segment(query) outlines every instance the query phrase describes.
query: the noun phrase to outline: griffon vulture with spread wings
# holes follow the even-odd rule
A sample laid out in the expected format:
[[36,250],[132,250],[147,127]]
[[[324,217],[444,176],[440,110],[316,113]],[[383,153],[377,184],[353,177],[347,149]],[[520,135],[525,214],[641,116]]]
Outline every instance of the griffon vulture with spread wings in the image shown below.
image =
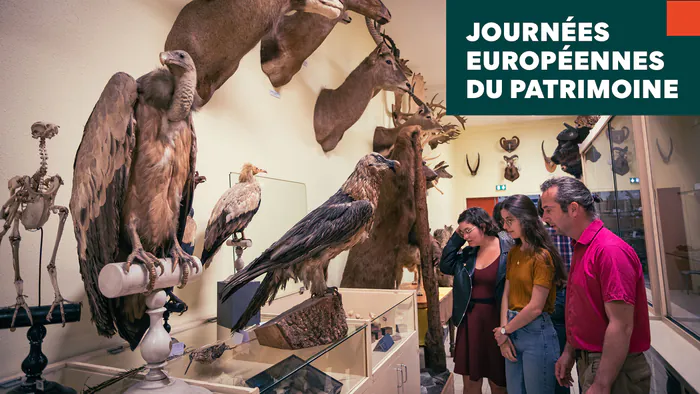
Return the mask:
[[241,239],[245,238],[244,231],[260,207],[261,197],[261,191],[260,186],[255,177],[259,173],[267,172],[249,163],[245,163],[241,171],[238,183],[229,188],[220,198],[213,209],[205,233],[205,243],[202,255],[202,264],[208,267],[210,261],[228,237],[241,233]]
[[357,164],[354,171],[339,190],[324,203],[304,217],[257,258],[227,281],[220,293],[221,301],[225,301],[241,287],[262,274],[267,274],[247,308],[232,329],[233,332],[241,329],[266,302],[273,300],[278,290],[284,287],[289,279],[302,280],[307,288],[311,288],[312,296],[320,296],[326,292],[326,269],[331,259],[367,238],[373,223],[373,218],[379,196],[379,189],[384,173],[388,170],[396,171],[397,161],[388,160],[376,152],[363,157]]
[[183,287],[194,261],[181,247],[187,216],[191,207],[194,188],[196,141],[191,112],[195,95],[196,71],[191,57],[184,50],[160,53],[160,62],[167,67],[157,69],[135,80],[126,73],[114,74],[105,87],[88,120],[75,158],[72,196],[70,203],[78,249],[80,269],[94,322],[100,335],[110,337],[117,333],[135,349],[149,325],[149,319],[145,312],[144,294],[132,295],[111,300],[101,294],[97,283],[100,270],[108,263],[127,261],[127,267],[136,262],[144,264],[149,272],[149,291],[153,289],[157,268],[164,269],[158,258],[170,257],[183,268]]

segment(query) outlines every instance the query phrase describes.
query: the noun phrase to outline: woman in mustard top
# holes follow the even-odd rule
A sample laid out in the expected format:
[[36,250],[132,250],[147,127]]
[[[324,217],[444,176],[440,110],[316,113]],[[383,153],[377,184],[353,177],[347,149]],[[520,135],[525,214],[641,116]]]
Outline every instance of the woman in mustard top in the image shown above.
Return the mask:
[[501,327],[494,328],[494,335],[503,355],[506,359],[506,378],[508,394],[554,394],[556,383],[554,369],[559,353],[559,343],[550,316],[554,309],[557,285],[567,280],[561,258],[548,233],[539,218],[537,208],[530,198],[524,195],[514,195],[504,200],[501,209],[504,229],[516,240],[516,244],[509,252],[506,271],[506,280],[501,310]]

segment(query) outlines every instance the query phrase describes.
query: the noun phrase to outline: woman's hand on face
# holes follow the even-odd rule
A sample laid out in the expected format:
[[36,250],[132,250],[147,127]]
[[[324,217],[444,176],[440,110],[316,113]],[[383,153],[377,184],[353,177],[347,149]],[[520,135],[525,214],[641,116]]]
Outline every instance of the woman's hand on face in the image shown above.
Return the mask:
[[502,356],[508,360],[512,362],[516,362],[517,361],[516,356],[516,352],[513,344],[510,338],[506,338],[506,342],[505,340],[501,345],[499,345]]

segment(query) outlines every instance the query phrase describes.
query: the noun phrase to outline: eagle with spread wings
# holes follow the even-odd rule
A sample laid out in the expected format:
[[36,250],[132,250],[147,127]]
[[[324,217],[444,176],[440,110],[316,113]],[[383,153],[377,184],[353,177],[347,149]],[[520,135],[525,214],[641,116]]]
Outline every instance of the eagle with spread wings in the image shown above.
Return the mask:
[[262,274],[267,274],[247,308],[231,330],[236,331],[243,328],[252,317],[265,303],[274,299],[278,290],[284,287],[289,279],[302,280],[306,288],[310,288],[313,296],[322,296],[326,291],[327,266],[332,258],[366,239],[373,224],[373,218],[379,196],[379,187],[385,173],[389,170],[395,172],[399,162],[387,159],[377,153],[372,153],[363,157],[356,165],[355,169],[338,191],[325,202],[304,217],[257,258],[227,281],[221,290],[219,295],[223,303],[244,285]]
[[88,298],[93,321],[100,335],[110,337],[117,333],[135,349],[149,326],[144,294],[108,299],[98,289],[99,272],[106,264],[127,261],[126,271],[134,263],[144,264],[149,274],[148,291],[152,291],[157,275],[157,268],[164,269],[158,258],[172,257],[174,266],[180,264],[183,271],[183,287],[187,281],[188,273],[194,266],[194,259],[182,249],[181,244],[192,202],[195,180],[196,138],[192,120],[197,71],[191,58],[185,50],[160,53],[160,61],[165,67],[154,70],[136,80],[126,73],[115,73],[107,83],[88,120],[75,158],[72,194],[70,204],[76,238],[81,273]]

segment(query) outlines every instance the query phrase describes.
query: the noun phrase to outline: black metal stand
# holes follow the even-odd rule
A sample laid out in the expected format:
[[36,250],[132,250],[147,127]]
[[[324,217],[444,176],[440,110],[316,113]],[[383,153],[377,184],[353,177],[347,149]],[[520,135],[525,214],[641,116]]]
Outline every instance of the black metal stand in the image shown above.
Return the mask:
[[[52,324],[62,324],[60,312],[58,307],[53,310],[50,322],[45,320],[50,306],[36,306],[30,307],[34,324],[30,326],[30,321],[24,310],[20,308],[15,323],[15,327],[30,327],[27,334],[30,345],[30,352],[21,365],[21,369],[26,375],[22,385],[9,392],[10,394],[21,393],[65,393],[76,394],[75,390],[62,386],[57,383],[44,380],[42,374],[48,363],[48,358],[42,353],[42,344],[47,332],[45,325]],[[80,321],[81,304],[64,304],[66,323]],[[0,308],[0,329],[6,329],[10,327],[15,308]]]

